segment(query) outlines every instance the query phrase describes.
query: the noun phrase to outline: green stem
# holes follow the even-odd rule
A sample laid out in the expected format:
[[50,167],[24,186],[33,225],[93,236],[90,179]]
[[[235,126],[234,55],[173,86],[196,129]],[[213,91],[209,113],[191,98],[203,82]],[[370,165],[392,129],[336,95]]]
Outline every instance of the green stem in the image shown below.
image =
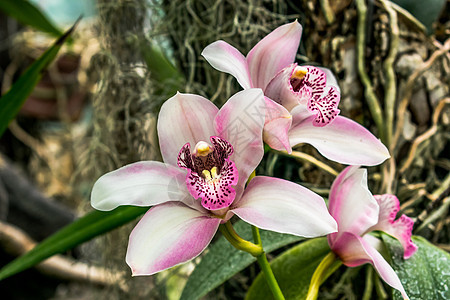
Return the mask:
[[261,268],[265,278],[275,299],[278,300],[284,300],[285,298],[276,280],[272,270],[264,252],[261,255],[256,257],[259,264]]
[[329,252],[320,263],[318,267],[316,269],[311,279],[311,280],[306,300],[313,300],[317,299],[319,288],[320,286],[323,281],[323,279],[326,275],[327,270],[331,267],[336,260],[337,259],[336,255],[332,252]]
[[375,286],[378,297],[378,299],[388,299],[388,294],[385,289],[383,283],[380,278],[379,276],[375,276]]
[[262,245],[262,243],[260,235],[259,230],[256,226],[252,226],[252,231],[254,242],[255,244],[263,246]]
[[[275,300],[284,300],[285,298],[278,284],[271,268],[264,251],[256,257],[259,264],[266,280],[273,295]],[[262,243],[260,235],[259,230],[256,226],[252,226],[252,230],[254,242],[262,247]]]
[[367,267],[366,278],[366,285],[363,296],[362,300],[370,300],[372,294],[373,286],[373,268],[370,266]]

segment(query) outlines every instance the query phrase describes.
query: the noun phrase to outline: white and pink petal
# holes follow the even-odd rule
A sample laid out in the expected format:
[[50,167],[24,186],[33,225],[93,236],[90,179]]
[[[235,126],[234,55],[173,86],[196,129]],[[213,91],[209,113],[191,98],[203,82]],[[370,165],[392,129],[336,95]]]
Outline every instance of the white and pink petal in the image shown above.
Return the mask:
[[176,166],[178,153],[185,144],[189,142],[192,148],[200,141],[209,141],[210,137],[215,135],[214,122],[218,109],[213,103],[204,97],[192,94],[186,94],[178,93],[166,101],[161,108],[158,119],[157,128],[159,139],[161,153],[165,162]]
[[356,122],[341,116],[336,117],[334,121],[326,126],[322,127],[318,127],[313,124],[314,116],[304,118],[304,113],[300,110],[302,122],[296,120],[297,116],[293,114],[293,125],[289,133],[290,141],[292,147],[301,143],[308,143],[315,147],[322,155],[331,160],[344,164],[373,166],[381,163],[390,157],[388,149],[372,133]]
[[378,222],[379,206],[369,190],[367,184],[367,170],[354,166],[345,168],[338,176],[333,183],[330,191],[329,202],[329,209],[330,213],[338,223],[339,229],[338,234],[332,239],[339,239],[339,236],[345,232],[350,232],[359,236],[366,232],[368,229]]
[[191,196],[187,190],[184,180],[186,172],[176,167],[159,162],[151,161],[142,161],[125,166],[102,176],[95,182],[91,195],[91,205],[96,209],[106,211],[112,210],[121,205],[148,206],[155,205],[169,201],[188,201]]
[[291,127],[292,121],[292,117],[290,113],[284,107],[277,103],[265,96],[266,112],[264,128],[263,135],[264,142],[266,143],[273,149],[281,151],[285,150],[289,153],[293,152],[292,151],[289,140],[289,136],[288,134]]
[[296,127],[306,119],[314,115],[308,110],[306,104],[304,105],[298,105],[291,110],[292,120],[292,124],[291,128],[295,128]]
[[265,100],[261,89],[248,89],[237,93],[230,98],[220,110],[214,121],[216,131],[216,135],[230,143],[234,149],[234,153],[230,156],[230,160],[234,162],[238,170],[239,176],[239,181],[238,186],[243,188],[249,176],[258,165],[264,154],[262,137],[265,120]]
[[153,207],[149,210],[135,227],[130,236],[126,257],[126,261],[132,270],[133,276],[146,275],[151,275],[182,263],[189,261],[197,256],[208,246],[217,230],[221,220],[192,209],[183,204],[170,202]]
[[221,40],[219,40],[209,45],[202,51],[201,55],[216,69],[220,71],[228,73],[234,76],[242,87],[245,89],[251,88],[253,87],[248,67],[246,58],[235,48],[227,43]]
[[232,205],[231,211],[247,222],[260,228],[273,231],[307,237],[315,237],[325,235],[337,231],[337,225],[335,221],[328,212],[327,208],[323,200],[320,196],[305,188],[297,184],[284,180],[275,178],[260,176],[256,176],[249,183],[240,201]]
[[379,252],[372,246],[370,242],[365,239],[351,233],[347,232],[331,245],[332,250],[336,253],[345,265],[351,267],[355,267],[367,263],[372,264],[377,272],[384,281],[392,287],[400,291],[404,299],[409,299],[396,273]]
[[296,20],[294,22],[278,27],[256,44],[247,55],[247,60],[249,67],[250,74],[253,83],[253,87],[261,88],[264,90],[270,81],[280,70],[294,62],[300,41],[302,31],[302,27]]

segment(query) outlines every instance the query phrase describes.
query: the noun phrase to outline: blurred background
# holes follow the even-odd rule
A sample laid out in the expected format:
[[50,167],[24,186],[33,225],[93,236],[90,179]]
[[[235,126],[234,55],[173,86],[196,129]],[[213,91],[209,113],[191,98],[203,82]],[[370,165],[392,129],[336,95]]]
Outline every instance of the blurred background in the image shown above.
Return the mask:
[[[341,91],[340,113],[357,121],[380,136],[364,94],[365,86],[358,68],[357,35],[359,13],[354,0],[251,1],[215,0],[181,1],[109,0],[30,0],[57,29],[66,30],[82,15],[81,20],[68,42],[64,45],[0,140],[0,262],[2,266],[75,219],[91,211],[89,196],[93,183],[102,174],[135,161],[160,159],[155,123],[160,105],[177,91],[203,95],[219,106],[241,88],[232,76],[216,71],[199,55],[205,46],[219,39],[225,40],[245,54],[263,37],[277,27],[297,19],[304,28],[296,62],[328,67],[336,75]],[[384,1],[367,1],[368,10],[364,21],[363,68],[380,103],[387,95],[389,86],[393,84],[395,97],[394,138],[388,146],[394,159],[387,166],[370,168],[370,186],[373,194],[391,192],[400,197],[402,212],[416,219],[415,232],[449,252],[450,219],[448,215],[450,178],[449,135],[450,32],[449,1],[396,0],[391,6],[397,18],[396,44],[392,51],[392,23]],[[0,282],[0,294],[6,299],[178,299],[187,278],[198,260],[151,277],[132,277],[124,260],[128,236],[134,224],[129,224],[82,245],[55,259]],[[26,68],[52,44],[57,37],[23,22],[23,16],[11,14],[6,1],[0,7],[0,94],[5,94]],[[301,184],[326,197],[334,177],[307,161],[284,156],[268,150],[256,173],[284,178]],[[364,275],[359,278],[349,269],[336,272],[323,290],[320,299],[358,299],[364,284]],[[242,299],[258,271],[257,266],[252,265],[209,293],[204,299]],[[310,155],[340,171],[344,166],[326,160],[307,144],[295,149]],[[388,78],[384,59],[394,54],[393,67],[395,79]],[[280,248],[273,256],[284,251]]]

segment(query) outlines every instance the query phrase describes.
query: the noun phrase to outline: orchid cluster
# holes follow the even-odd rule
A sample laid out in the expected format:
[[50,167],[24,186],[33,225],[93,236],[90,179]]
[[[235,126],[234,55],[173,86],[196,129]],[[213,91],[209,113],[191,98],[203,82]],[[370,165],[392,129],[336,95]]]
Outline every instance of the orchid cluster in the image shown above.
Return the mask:
[[[381,230],[397,238],[403,244],[405,258],[410,257],[417,249],[411,240],[412,220],[405,216],[395,220],[399,207],[398,199],[392,195],[372,196],[367,186],[367,173],[360,165],[372,166],[380,164],[390,157],[387,148],[367,130],[356,122],[339,115],[340,90],[331,72],[323,68],[294,63],[302,31],[300,24],[296,21],[277,28],[253,47],[246,57],[224,41],[215,42],[205,48],[201,55],[216,69],[233,75],[244,90],[231,97],[220,109],[207,99],[197,95],[178,93],[164,103],[159,113],[157,129],[163,162],[151,161],[136,162],[104,175],[94,184],[91,197],[92,206],[99,210],[111,210],[121,205],[151,206],[130,235],[126,260],[134,275],[151,275],[193,259],[203,252],[219,229],[234,246],[259,258],[265,255],[261,245],[242,240],[233,230],[230,220],[234,215],[257,228],[310,238],[327,235],[333,259],[339,259],[349,268],[370,262],[384,281],[407,297],[398,277],[380,253],[380,242],[371,232]],[[328,209],[322,197],[300,185],[283,179],[254,175],[255,170],[263,158],[265,143],[274,149],[291,153],[293,147],[301,143],[309,143],[328,159],[349,165],[335,180],[331,189]]]

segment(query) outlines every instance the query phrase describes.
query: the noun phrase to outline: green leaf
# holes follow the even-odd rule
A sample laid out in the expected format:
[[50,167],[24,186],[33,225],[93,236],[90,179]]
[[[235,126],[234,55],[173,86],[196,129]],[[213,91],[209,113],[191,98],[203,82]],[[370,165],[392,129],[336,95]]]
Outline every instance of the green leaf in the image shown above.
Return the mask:
[[32,27],[39,30],[46,32],[55,36],[61,36],[63,32],[59,29],[45,16],[42,13],[37,7],[28,1],[24,0],[0,0],[0,10],[6,14],[14,18],[21,23]]
[[133,220],[146,212],[150,208],[146,207],[123,206],[108,212],[94,211],[75,221],[54,234],[43,241],[34,248],[20,257],[9,263],[0,270],[0,280],[4,279],[33,266],[39,263],[52,255],[64,252],[97,236],[112,230]]
[[13,85],[7,93],[0,98],[0,137],[8,126],[11,120],[16,116],[24,102],[25,102],[31,92],[42,77],[42,73],[46,68],[55,58],[62,45],[72,32],[77,24],[78,20],[72,27],[53,44],[53,46],[46,50],[22,75]]
[[[423,238],[415,235],[412,240],[418,247],[417,252],[410,258],[406,260],[403,259],[403,249],[399,241],[386,234],[382,234],[382,239],[386,246],[391,260],[391,265],[398,275],[406,292],[411,300],[428,299],[450,299],[450,290],[449,286],[450,278],[450,254],[436,247]],[[394,290],[394,299],[403,299],[398,291]]]
[[[276,258],[271,262],[271,266],[278,283],[286,299],[305,299],[308,291],[311,278],[315,270],[324,257],[330,252],[327,240],[323,237],[306,241],[288,250]],[[261,272],[251,286],[246,296],[246,300],[256,300],[273,299],[271,292]],[[337,259],[328,270],[323,279],[324,280],[330,276],[342,263]]]
[[393,0],[393,2],[397,4],[403,8],[408,11],[417,19],[427,28],[428,33],[432,33],[432,26],[434,22],[438,19],[444,8],[447,0],[429,0],[425,1],[421,0]]
[[[210,291],[217,287],[237,273],[241,271],[251,264],[257,259],[245,252],[236,249],[222,236],[218,241],[211,246],[191,275],[188,280],[182,294],[181,299],[191,300],[201,298]],[[291,235],[277,233],[269,231],[260,230],[263,246],[266,253],[270,252],[288,244],[301,240],[303,238]],[[242,221],[238,221],[233,226],[240,236],[247,240],[252,240],[252,233],[251,226]]]
[[156,93],[162,96],[169,97],[174,95],[177,91],[182,89],[184,80],[182,73],[172,64],[162,51],[160,47],[153,43],[151,44],[145,40],[141,45],[141,52],[149,70],[150,70],[150,76],[154,81],[158,83]]

